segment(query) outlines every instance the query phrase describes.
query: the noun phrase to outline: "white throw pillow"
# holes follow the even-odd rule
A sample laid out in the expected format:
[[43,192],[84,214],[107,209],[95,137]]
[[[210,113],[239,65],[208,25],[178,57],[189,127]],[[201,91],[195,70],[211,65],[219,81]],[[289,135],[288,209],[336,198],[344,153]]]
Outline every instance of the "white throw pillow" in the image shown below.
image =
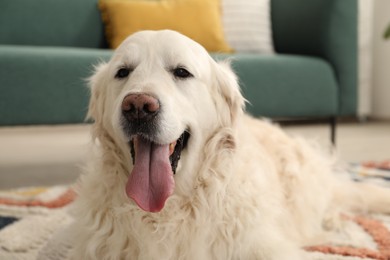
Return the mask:
[[223,14],[222,18],[224,27],[225,37],[231,47],[237,52],[248,52],[269,54],[274,52],[272,37],[271,21],[270,4],[270,0],[222,0],[222,8]]

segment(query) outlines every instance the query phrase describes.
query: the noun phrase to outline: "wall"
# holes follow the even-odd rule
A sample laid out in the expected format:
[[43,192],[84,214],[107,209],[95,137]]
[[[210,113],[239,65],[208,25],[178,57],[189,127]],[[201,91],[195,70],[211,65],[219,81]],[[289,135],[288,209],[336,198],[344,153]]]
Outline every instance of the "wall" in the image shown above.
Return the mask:
[[383,38],[383,34],[386,27],[390,22],[390,0],[374,0],[374,12],[373,49],[373,79],[372,108],[371,116],[375,118],[384,119],[390,119],[390,39],[385,41]]
[[359,68],[358,91],[358,117],[365,118],[371,115],[372,109],[372,83],[373,41],[372,43],[373,35],[373,21],[374,7],[373,0],[359,0],[359,20],[358,24],[359,40]]

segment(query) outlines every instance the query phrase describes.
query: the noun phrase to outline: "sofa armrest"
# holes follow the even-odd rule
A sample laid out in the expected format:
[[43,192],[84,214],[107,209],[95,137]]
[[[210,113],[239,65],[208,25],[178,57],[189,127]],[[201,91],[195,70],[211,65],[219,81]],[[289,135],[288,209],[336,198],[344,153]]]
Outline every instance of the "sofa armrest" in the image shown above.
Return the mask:
[[357,46],[358,42],[357,37],[357,0],[271,0],[271,12],[275,48],[278,53],[285,53],[307,55],[320,57],[328,61],[333,66],[336,77],[340,86],[339,115],[356,115],[357,103]]

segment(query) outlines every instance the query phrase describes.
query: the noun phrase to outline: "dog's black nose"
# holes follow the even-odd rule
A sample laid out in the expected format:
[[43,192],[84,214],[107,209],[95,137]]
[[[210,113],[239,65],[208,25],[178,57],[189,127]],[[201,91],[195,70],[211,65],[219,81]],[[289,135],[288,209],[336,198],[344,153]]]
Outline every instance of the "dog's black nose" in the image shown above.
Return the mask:
[[158,113],[160,109],[160,105],[159,100],[152,96],[147,94],[141,93],[135,94],[130,94],[125,97],[122,102],[122,112],[126,119],[130,121],[139,120],[148,121],[154,117]]

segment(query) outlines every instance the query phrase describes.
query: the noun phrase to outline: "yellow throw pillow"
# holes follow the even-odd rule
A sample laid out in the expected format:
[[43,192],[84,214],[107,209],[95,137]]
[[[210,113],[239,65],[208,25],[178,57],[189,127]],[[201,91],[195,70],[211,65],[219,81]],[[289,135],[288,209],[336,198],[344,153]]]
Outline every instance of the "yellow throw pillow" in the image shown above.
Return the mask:
[[221,9],[219,0],[168,0],[158,1],[136,0],[101,0],[99,6],[102,12],[102,17],[106,27],[106,34],[111,48],[117,48],[124,39],[131,34],[141,30],[156,30],[169,29],[177,31],[196,41],[204,47],[210,52],[232,52],[225,40],[222,26],[221,15]]

